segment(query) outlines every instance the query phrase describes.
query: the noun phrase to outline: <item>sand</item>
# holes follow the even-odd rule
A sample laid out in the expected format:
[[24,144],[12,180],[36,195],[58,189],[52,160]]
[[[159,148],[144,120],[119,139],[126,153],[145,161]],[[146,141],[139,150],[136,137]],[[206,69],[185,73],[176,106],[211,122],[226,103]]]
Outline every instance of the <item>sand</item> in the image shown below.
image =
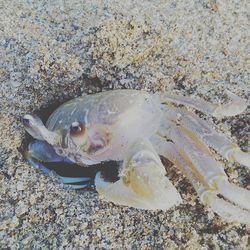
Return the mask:
[[[182,195],[184,203],[166,212],[152,212],[123,207],[99,200],[97,193],[93,191],[76,191],[68,189],[32,168],[25,160],[22,155],[28,137],[21,123],[21,117],[27,113],[44,113],[47,108],[77,96],[111,89],[126,88],[143,89],[154,92],[166,90],[216,102],[225,100],[224,90],[228,89],[244,98],[249,98],[250,67],[249,26],[249,14],[250,7],[248,1],[217,1],[213,0],[189,1],[90,1],[77,0],[67,1],[50,1],[0,0],[0,188],[0,249],[207,249],[250,249],[249,227],[236,223],[228,223],[212,212],[210,208],[203,206],[186,178],[173,167],[169,168],[168,175]],[[236,141],[246,151],[248,147],[249,131],[249,110],[238,116],[221,120],[207,118]],[[227,174],[232,182],[249,189],[249,171],[237,164],[230,164],[225,161]]]

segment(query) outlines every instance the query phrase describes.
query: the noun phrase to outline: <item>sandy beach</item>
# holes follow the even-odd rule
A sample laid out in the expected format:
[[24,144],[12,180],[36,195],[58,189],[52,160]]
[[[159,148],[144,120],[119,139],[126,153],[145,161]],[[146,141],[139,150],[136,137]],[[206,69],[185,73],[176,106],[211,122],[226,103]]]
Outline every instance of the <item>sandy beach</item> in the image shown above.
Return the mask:
[[[250,227],[237,223],[228,223],[215,214],[210,208],[202,205],[191,184],[174,166],[168,168],[167,174],[183,198],[182,204],[166,212],[160,211],[154,212],[118,206],[107,202],[101,201],[95,191],[71,190],[33,168],[24,160],[23,153],[29,139],[21,122],[21,117],[27,113],[36,113],[45,117],[59,104],[86,93],[94,93],[107,90],[125,88],[142,89],[152,92],[165,90],[207,100],[213,102],[226,101],[225,88],[249,100],[250,69],[249,20],[250,3],[246,1],[218,1],[214,0],[188,1],[143,1],[129,0],[125,1],[95,0],[50,1],[0,0],[0,249],[180,249],[201,250],[210,249],[230,249],[235,250],[250,249]],[[234,117],[220,120],[205,116],[219,130],[232,137],[243,150],[249,150],[250,113],[248,108],[244,113]],[[238,164],[232,164],[224,160],[226,172],[230,181],[250,190],[250,171]]]

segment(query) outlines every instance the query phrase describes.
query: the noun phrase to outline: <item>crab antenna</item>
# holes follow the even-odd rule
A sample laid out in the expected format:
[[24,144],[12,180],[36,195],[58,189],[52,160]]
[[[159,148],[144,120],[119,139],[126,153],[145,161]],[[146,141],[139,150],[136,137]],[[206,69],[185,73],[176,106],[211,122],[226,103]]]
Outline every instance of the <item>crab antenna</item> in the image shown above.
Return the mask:
[[56,145],[60,143],[61,139],[59,133],[48,130],[44,125],[40,118],[28,114],[23,117],[23,125],[25,126],[25,130],[33,137],[36,139],[45,141],[52,145]]

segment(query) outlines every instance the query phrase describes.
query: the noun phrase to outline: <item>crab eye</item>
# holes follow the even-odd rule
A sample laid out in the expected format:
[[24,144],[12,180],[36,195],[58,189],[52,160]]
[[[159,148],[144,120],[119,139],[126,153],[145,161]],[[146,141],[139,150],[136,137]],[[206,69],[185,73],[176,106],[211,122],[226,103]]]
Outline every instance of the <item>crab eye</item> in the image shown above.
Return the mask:
[[85,125],[81,122],[73,122],[70,127],[70,135],[75,136],[77,136],[84,133],[85,131]]

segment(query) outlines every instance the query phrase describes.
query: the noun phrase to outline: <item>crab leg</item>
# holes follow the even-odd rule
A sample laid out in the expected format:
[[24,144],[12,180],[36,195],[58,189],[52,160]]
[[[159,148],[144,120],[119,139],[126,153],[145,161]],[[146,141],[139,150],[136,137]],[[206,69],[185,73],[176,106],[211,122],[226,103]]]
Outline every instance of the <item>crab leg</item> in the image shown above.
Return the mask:
[[210,188],[207,190],[214,190],[218,192],[231,201],[237,204],[243,208],[250,210],[250,191],[236,186],[229,183],[226,175],[223,169],[223,166],[212,157],[208,147],[193,134],[190,134],[190,131],[176,123],[166,120],[166,123],[162,125],[160,129],[160,133],[169,135],[170,139],[174,140],[174,142],[179,153],[190,166],[193,173],[204,186],[208,185]]
[[177,142],[176,144],[179,149],[184,151],[188,156],[195,164],[196,168],[201,176],[209,185],[213,187],[217,190],[224,196],[228,199],[242,206],[247,209],[250,209],[250,191],[245,189],[241,188],[229,183],[228,180],[227,175],[225,174],[223,165],[212,157],[210,152],[206,145],[201,142],[195,144],[192,139],[186,135],[190,132],[182,127],[175,129],[173,129],[173,133],[175,137]]
[[123,205],[144,209],[149,209],[154,210],[159,209],[166,210],[181,202],[181,197],[175,188],[165,175],[165,169],[158,155],[153,148],[149,141],[141,139],[131,147],[124,160],[121,171],[119,180],[113,183],[108,182],[103,179],[100,172],[96,174],[95,182],[96,188],[98,192],[103,199]]
[[[192,169],[190,166],[192,164],[188,164],[180,154],[177,149],[174,143],[170,141],[166,141],[164,137],[156,135],[156,136],[151,137],[150,140],[154,146],[155,149],[158,154],[165,157],[165,158],[169,160],[173,163],[179,168],[182,173],[184,173],[187,178],[191,181],[193,186],[197,190],[201,189],[201,184],[196,176],[193,174]],[[206,183],[203,184],[206,185]]]
[[[174,143],[166,141],[165,138],[158,136],[154,136],[151,140],[155,146],[158,153],[173,162],[188,178],[191,182],[198,194],[202,202],[206,205],[210,206],[213,210],[215,212],[225,219],[229,221],[233,221],[242,223],[250,225],[250,211],[241,208],[233,204],[218,197],[218,192],[230,200],[231,196],[241,196],[240,201],[234,203],[242,203],[242,199],[249,199],[249,193],[245,196],[240,193],[237,193],[237,191],[249,191],[235,186],[229,183],[226,179],[222,178],[217,181],[221,187],[216,187],[212,186],[208,183],[206,183],[197,176],[195,171],[193,162],[190,161],[184,152],[180,152],[176,147]],[[229,197],[225,194],[232,192]],[[227,184],[224,187],[223,184]],[[235,187],[237,190],[235,193]],[[222,190],[226,189],[226,191]]]
[[224,135],[220,133],[213,129],[211,124],[208,124],[208,122],[201,119],[195,115],[190,112],[186,111],[184,112],[180,109],[176,109],[174,108],[168,109],[165,107],[163,107],[164,112],[167,116],[169,120],[176,121],[183,127],[188,129],[190,134],[194,133],[194,137],[198,136],[199,138],[209,146],[213,148],[220,154],[224,157],[231,162],[235,161],[249,168],[250,168],[250,154],[241,150],[237,144],[233,143]]
[[[28,162],[35,168],[40,170],[46,175],[50,175],[51,172],[52,174],[52,170],[44,165],[44,163],[54,162],[58,162],[64,163],[73,164],[72,162],[65,157],[64,157],[57,155],[52,146],[46,142],[38,140],[34,142],[29,144],[28,149],[25,154],[25,156]],[[90,185],[92,179],[89,177],[70,177],[62,176],[58,174],[55,174],[55,175],[61,183],[69,185],[71,188],[76,189],[81,189],[86,187]]]
[[194,99],[184,96],[176,95],[165,93],[160,94],[160,97],[163,103],[168,102],[172,102],[178,104],[186,105],[191,107],[202,112],[209,114],[215,117],[221,118],[227,116],[234,116],[241,113],[245,110],[247,106],[247,102],[243,99],[238,96],[227,90],[226,91],[226,92],[228,96],[231,100],[232,101],[222,105],[220,104],[215,104],[199,99]]
[[[215,176],[219,176],[224,175],[226,176],[224,172],[224,168],[216,161],[210,156],[210,152],[206,145],[201,142],[197,137],[193,138],[193,134],[190,135],[189,131],[185,128],[180,126],[178,128],[175,123],[166,120],[164,125],[163,123],[158,132],[163,135],[167,134],[171,140],[173,140],[176,147],[183,157],[185,157],[187,161],[192,161],[188,158],[191,158],[193,163],[192,169],[195,174],[203,184],[207,183],[209,179],[211,179]],[[192,136],[192,138],[189,137]],[[188,155],[188,157],[185,156]]]
[[212,192],[207,192],[205,193],[204,193],[201,199],[204,204],[210,206],[213,210],[215,212],[221,216],[222,217],[231,222],[238,222],[244,224],[250,225],[250,212],[242,209],[237,206],[230,203],[220,198],[218,198],[216,194]]

